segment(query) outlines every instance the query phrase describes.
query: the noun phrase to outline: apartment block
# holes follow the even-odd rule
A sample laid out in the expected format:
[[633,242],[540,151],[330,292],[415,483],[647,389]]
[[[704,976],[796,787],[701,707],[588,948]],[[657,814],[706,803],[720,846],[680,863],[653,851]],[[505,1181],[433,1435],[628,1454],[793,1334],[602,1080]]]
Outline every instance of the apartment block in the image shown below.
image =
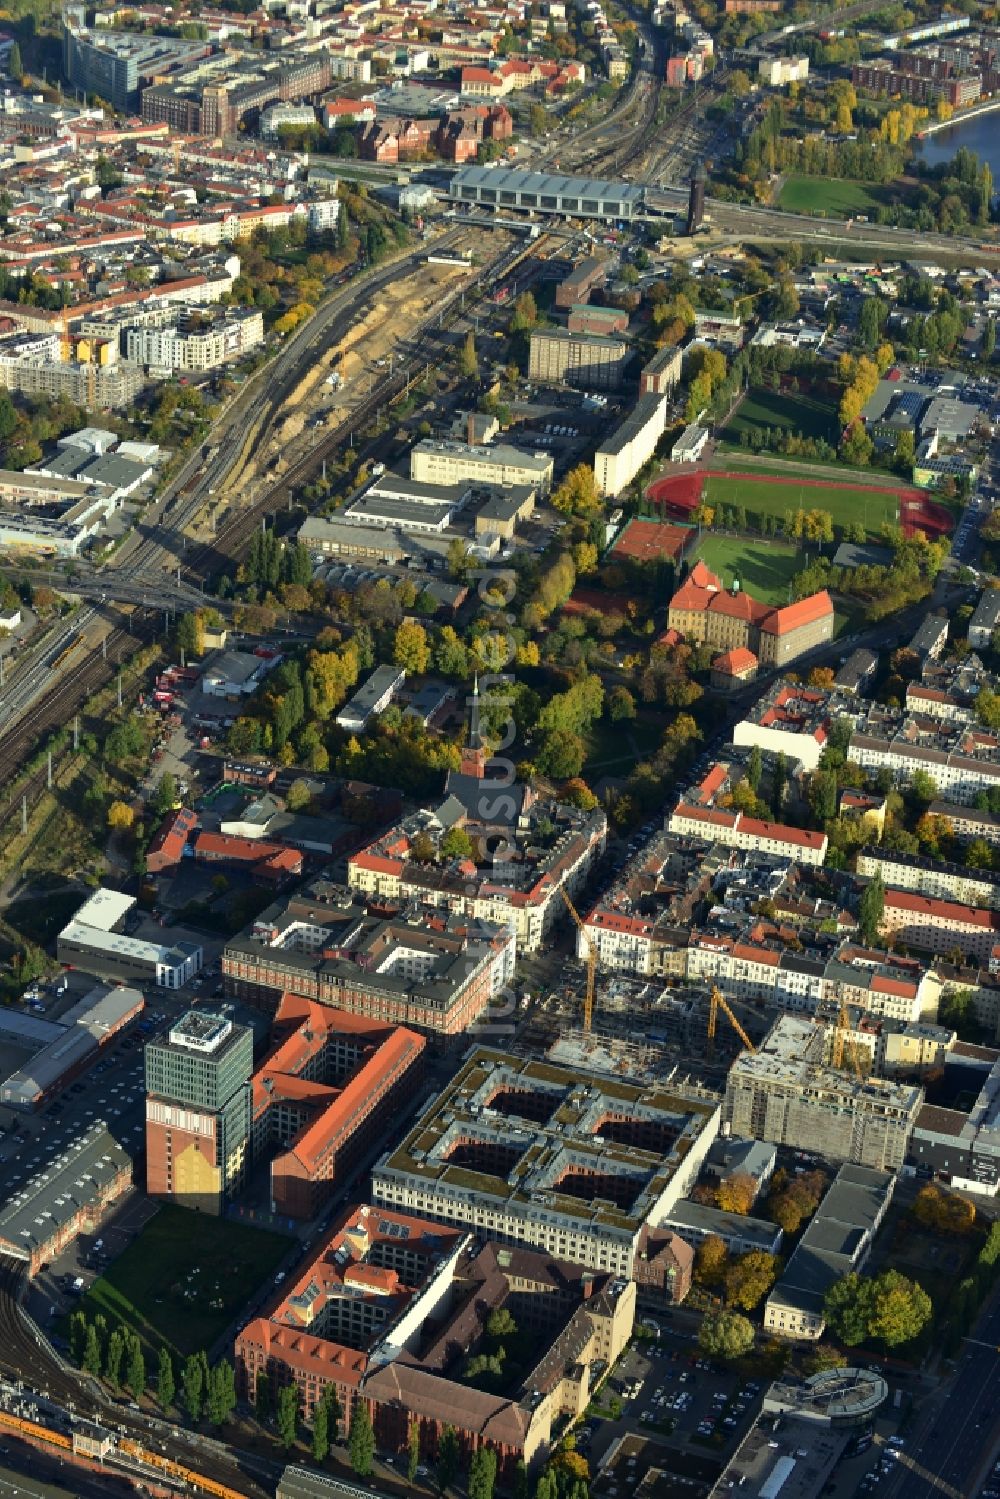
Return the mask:
[[537,494],[547,494],[552,484],[554,461],[551,454],[527,452],[506,444],[474,445],[445,440],[423,439],[413,446],[410,455],[410,478],[416,481],[440,485],[454,485],[466,480],[497,487],[524,485],[534,488]]
[[751,851],[760,851],[808,865],[820,866],[824,862],[828,845],[827,835],[776,823],[767,822],[724,808],[693,806],[680,800],[671,813],[668,826],[670,832]]
[[785,1144],[832,1159],[868,1166],[881,1171],[896,1171],[904,1162],[911,1134],[923,1099],[923,1089],[873,1078],[860,1083],[851,1073],[835,1070],[824,1063],[826,1040],[823,1029],[789,1014],[777,1019],[763,1046],[755,1053],[743,1053],[730,1068],[722,1114],[734,1134]]
[[621,383],[625,365],[630,355],[629,345],[623,338],[571,332],[567,329],[554,327],[533,330],[530,337],[528,379],[545,384],[570,384],[589,389],[613,389]]
[[665,430],[667,403],[664,395],[651,393],[640,395],[631,413],[617,429],[602,441],[595,454],[594,461],[595,480],[598,493],[610,497],[618,496],[654,454],[658,443]]
[[830,718],[830,695],[823,691],[806,688],[780,681],[775,684],[749,709],[746,715],[733,729],[733,742],[735,746],[756,747],[775,755],[783,754],[789,764],[810,771],[817,769],[827,740]]
[[371,1022],[404,1026],[440,1044],[458,1040],[514,974],[515,943],[509,927],[468,917],[442,918],[441,913],[416,903],[398,917],[368,916],[364,900],[345,888],[317,881],[298,895],[268,908],[246,932],[228,942],[222,958],[226,992],[257,1008],[275,1013],[285,995],[293,995]]
[[948,1182],[955,1189],[993,1198],[1000,1192],[1000,1061],[994,1061],[987,1071],[970,1112],[925,1104],[919,1112],[910,1147],[909,1164]]
[[639,390],[642,395],[649,394],[670,395],[679,383],[681,375],[683,359],[682,350],[679,346],[666,346],[658,351],[641,370]]
[[984,967],[988,964],[991,952],[1000,940],[1000,911],[969,906],[890,887],[886,891],[881,931],[884,938],[897,938],[910,947],[945,957],[956,953]]
[[694,1181],[719,1127],[719,1104],[706,1094],[617,1079],[613,1086],[571,1069],[479,1047],[398,1148],[384,1156],[372,1171],[375,1202],[474,1230],[500,1242],[528,1244],[599,1271],[630,1278],[646,1230],[659,1229]]
[[969,806],[978,794],[1000,786],[1000,737],[990,730],[872,705],[858,719],[849,744],[849,758],[867,770],[889,769],[898,783],[908,784],[918,769],[930,775],[942,799]]
[[971,907],[1000,910],[1000,875],[980,868],[937,861],[926,856],[879,849],[877,853],[867,849],[859,852],[856,869],[859,875],[871,880],[878,872],[887,885],[936,899],[953,902]]

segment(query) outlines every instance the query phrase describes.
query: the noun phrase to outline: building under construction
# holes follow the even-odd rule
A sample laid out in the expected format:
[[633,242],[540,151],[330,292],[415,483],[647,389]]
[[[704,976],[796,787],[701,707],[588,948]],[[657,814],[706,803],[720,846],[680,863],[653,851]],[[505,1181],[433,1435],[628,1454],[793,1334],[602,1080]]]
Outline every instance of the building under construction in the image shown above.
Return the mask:
[[901,1167],[923,1098],[923,1088],[876,1079],[861,1079],[826,1064],[829,1042],[825,1027],[787,1014],[776,1021],[761,1048],[755,1054],[743,1053],[733,1065],[728,1075],[723,1114],[734,1135],[788,1145],[835,1160],[848,1161],[889,1171]]

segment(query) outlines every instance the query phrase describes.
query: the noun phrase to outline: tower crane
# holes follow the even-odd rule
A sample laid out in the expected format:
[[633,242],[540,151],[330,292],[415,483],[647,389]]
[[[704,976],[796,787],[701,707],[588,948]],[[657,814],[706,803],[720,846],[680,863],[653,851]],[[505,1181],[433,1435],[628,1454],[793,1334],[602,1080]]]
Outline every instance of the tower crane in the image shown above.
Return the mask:
[[584,1035],[591,1034],[596,980],[597,948],[586,930],[585,925],[565,887],[560,885],[560,892],[568,910],[584,942],[586,953],[586,982],[584,1002],[583,1029]]
[[838,1069],[843,1068],[844,1052],[848,1051],[853,1069],[859,1081],[864,1083],[866,1075],[858,1054],[857,1044],[849,1038],[851,1023],[846,1004],[841,1001],[834,1027],[834,1032],[832,1041],[831,1060],[833,1066]]
[[710,1048],[714,1047],[717,1026],[718,1012],[720,1007],[746,1049],[753,1053],[757,1050],[717,985],[713,985],[710,992],[707,1034]]

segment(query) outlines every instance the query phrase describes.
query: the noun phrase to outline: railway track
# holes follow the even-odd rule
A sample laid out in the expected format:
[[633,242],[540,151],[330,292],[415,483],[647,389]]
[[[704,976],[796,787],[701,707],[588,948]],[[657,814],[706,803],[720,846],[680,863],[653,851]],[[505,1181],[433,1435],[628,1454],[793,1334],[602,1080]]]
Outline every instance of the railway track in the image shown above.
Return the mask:
[[[150,644],[156,635],[158,620],[156,613],[137,612],[127,624],[116,626],[106,640],[106,654],[94,650],[60,676],[42,698],[0,737],[0,778],[9,784],[25,759],[34,751],[49,732],[65,726],[84,700],[111,679],[119,666],[136,648]],[[43,766],[18,788],[17,799],[0,806],[0,826],[19,812],[21,795],[27,795],[29,804],[46,784],[47,768]]]
[[[141,1454],[162,1469],[167,1477],[176,1480],[178,1468],[209,1481],[198,1486],[225,1499],[265,1499],[274,1489],[265,1486],[234,1457],[228,1460],[190,1445],[167,1423],[159,1423],[159,1431],[152,1435],[148,1425],[133,1418],[129,1411],[95,1394],[84,1379],[65,1367],[37,1332],[19,1303],[25,1268],[23,1262],[0,1256],[0,1368],[49,1400],[120,1434],[121,1451],[134,1455]],[[162,1436],[165,1426],[171,1435]]]
[[[261,521],[285,506],[291,494],[306,481],[358,430],[405,389],[416,369],[442,350],[441,331],[457,318],[462,297],[470,291],[468,286],[453,289],[436,309],[430,322],[424,325],[400,367],[384,380],[339,424],[263,492],[253,504],[244,508],[209,542],[190,554],[186,563],[187,581],[197,584],[206,580],[227,564],[239,560]],[[483,285],[510,275],[522,260],[543,250],[548,244],[544,234],[538,240],[517,248],[513,254],[508,250],[480,269],[477,281]]]

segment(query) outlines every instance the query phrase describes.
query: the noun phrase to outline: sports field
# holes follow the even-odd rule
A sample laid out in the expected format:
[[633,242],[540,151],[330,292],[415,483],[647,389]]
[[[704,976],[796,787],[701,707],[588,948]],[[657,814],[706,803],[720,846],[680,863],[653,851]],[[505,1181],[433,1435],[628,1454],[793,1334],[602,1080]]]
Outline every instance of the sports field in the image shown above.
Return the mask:
[[771,476],[759,478],[728,475],[710,475],[705,479],[704,500],[711,505],[744,506],[750,516],[769,515],[782,518],[788,510],[806,509],[828,510],[836,528],[861,521],[870,533],[877,533],[884,522],[897,524],[899,505],[896,491],[820,482],[789,476],[786,480]]
[[860,213],[866,214],[880,205],[878,189],[859,181],[847,179],[826,179],[792,173],[785,177],[778,199],[779,207],[791,212],[826,214],[833,217],[845,217]]
[[791,578],[805,566],[805,557],[797,547],[777,542],[704,534],[696,553],[728,589],[736,578],[744,591],[767,603],[780,606],[788,602],[788,585]]
[[765,429],[778,429],[792,433],[799,433],[808,438],[819,438],[836,445],[838,434],[837,414],[831,403],[800,393],[772,391],[764,388],[752,388],[720,435],[722,441],[739,446],[741,432]]
[[289,1237],[166,1204],[82,1298],[81,1308],[91,1316],[101,1311],[111,1327],[120,1322],[133,1327],[153,1354],[165,1343],[178,1356],[209,1348],[247,1305],[256,1290],[268,1281],[291,1246]]

